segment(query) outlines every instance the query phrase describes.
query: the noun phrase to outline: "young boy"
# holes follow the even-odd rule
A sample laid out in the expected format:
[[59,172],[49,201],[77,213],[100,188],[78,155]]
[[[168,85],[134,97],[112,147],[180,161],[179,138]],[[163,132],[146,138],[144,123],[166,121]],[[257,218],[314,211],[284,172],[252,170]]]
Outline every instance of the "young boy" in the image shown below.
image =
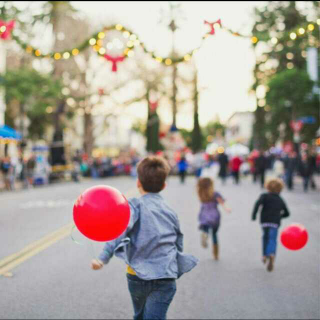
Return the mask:
[[270,192],[266,193],[263,193],[257,201],[254,207],[252,216],[252,220],[255,220],[258,211],[260,206],[262,206],[260,221],[263,231],[263,263],[266,263],[268,259],[269,261],[267,266],[267,270],[271,272],[273,270],[276,250],[278,229],[282,218],[289,217],[290,214],[284,201],[279,195],[283,188],[283,183],[279,178],[275,178],[266,182],[265,188]]
[[175,279],[179,278],[182,274],[189,271],[196,266],[198,260],[190,255],[183,254],[183,235],[180,230],[178,218],[175,212],[167,205],[159,193],[167,186],[165,182],[170,170],[168,164],[163,158],[149,156],[139,163],[137,169],[138,176],[137,185],[139,191],[142,196],[138,198],[133,198],[129,200],[131,215],[128,228],[120,237],[106,244],[98,260],[93,260],[91,266],[95,270],[101,269],[103,265],[108,263],[114,254],[124,260],[127,265],[127,277],[129,290],[132,299],[134,311],[134,319],[166,319],[166,313],[176,291]]

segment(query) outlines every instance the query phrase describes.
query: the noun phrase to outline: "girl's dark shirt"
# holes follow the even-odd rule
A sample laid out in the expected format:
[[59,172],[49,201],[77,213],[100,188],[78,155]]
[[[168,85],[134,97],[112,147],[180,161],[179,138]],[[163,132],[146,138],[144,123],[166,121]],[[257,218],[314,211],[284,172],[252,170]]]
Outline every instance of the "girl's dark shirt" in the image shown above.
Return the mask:
[[252,216],[252,220],[255,220],[260,206],[262,206],[260,217],[260,223],[274,223],[280,225],[281,219],[289,216],[290,214],[287,208],[286,204],[279,194],[275,193],[263,193],[260,197],[255,204]]

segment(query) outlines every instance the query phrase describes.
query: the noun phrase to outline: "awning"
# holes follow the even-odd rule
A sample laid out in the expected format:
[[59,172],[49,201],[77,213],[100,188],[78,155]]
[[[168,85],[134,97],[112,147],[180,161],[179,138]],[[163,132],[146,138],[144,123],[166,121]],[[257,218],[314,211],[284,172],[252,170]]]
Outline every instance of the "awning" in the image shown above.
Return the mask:
[[0,126],[0,139],[6,139],[21,140],[21,134],[17,132],[17,131],[10,127],[6,125],[2,126]]

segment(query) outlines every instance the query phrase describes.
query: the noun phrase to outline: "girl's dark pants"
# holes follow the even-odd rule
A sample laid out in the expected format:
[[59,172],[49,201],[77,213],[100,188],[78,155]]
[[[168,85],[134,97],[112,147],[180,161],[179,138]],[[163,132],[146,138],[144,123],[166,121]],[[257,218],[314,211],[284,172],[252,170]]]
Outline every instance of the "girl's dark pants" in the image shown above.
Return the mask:
[[217,234],[219,227],[219,225],[214,226],[202,225],[200,226],[200,230],[205,231],[203,232],[209,233],[209,232],[211,229],[212,239],[213,244],[217,245],[218,243],[218,239]]
[[147,280],[143,280],[136,276],[127,273],[128,286],[129,290],[132,299],[134,310],[134,320],[143,319],[166,319],[166,315],[170,304],[171,303],[176,292],[176,283],[175,279],[167,279]]

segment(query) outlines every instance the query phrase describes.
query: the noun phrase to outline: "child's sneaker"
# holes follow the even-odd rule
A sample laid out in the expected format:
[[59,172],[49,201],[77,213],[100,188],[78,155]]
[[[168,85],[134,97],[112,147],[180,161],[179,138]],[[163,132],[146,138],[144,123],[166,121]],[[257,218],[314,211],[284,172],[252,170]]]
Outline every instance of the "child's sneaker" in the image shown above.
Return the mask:
[[205,232],[204,231],[201,235],[201,244],[203,248],[207,248],[208,246],[207,242],[208,238],[208,234]]

